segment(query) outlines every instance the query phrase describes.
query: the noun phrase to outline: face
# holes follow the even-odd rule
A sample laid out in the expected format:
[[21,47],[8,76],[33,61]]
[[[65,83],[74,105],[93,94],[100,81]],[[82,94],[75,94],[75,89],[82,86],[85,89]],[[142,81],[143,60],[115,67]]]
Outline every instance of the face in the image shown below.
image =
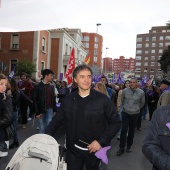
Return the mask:
[[165,84],[160,84],[160,89],[163,90],[168,86]]
[[101,80],[100,80],[103,84],[107,84],[106,78],[101,78]]
[[22,75],[21,78],[22,81],[26,81],[26,75]]
[[51,74],[45,76],[45,78],[47,81],[48,82],[52,82],[53,78],[53,74],[49,73]]
[[125,87],[128,88],[130,84],[130,82],[128,80],[125,84]]
[[5,79],[1,79],[0,82],[0,93],[1,93],[5,92],[7,85],[7,80]]
[[78,84],[78,88],[81,90],[86,91],[86,90],[90,90],[92,81],[92,76],[90,71],[86,69],[81,71],[77,74],[76,78],[74,78],[74,81]]
[[130,88],[133,90],[137,88],[138,84],[136,80],[137,79],[131,79],[130,82]]
[[150,91],[153,91],[153,89],[151,85],[149,88]]

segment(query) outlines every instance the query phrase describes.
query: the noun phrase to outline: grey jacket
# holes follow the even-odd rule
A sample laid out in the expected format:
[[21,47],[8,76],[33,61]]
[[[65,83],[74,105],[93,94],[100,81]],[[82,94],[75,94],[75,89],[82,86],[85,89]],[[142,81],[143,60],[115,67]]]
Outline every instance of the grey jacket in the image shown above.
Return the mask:
[[170,123],[170,106],[164,106],[162,107],[161,107],[154,112],[152,119],[149,126],[148,132],[145,139],[144,140],[142,148],[143,153],[146,157],[153,165],[153,170],[170,170],[170,129],[165,125],[168,123]]
[[138,88],[136,89],[134,93],[133,92],[130,88],[125,88],[122,93],[122,99],[123,111],[129,114],[136,114],[140,113],[140,109],[144,106],[145,102],[145,95],[144,91]]

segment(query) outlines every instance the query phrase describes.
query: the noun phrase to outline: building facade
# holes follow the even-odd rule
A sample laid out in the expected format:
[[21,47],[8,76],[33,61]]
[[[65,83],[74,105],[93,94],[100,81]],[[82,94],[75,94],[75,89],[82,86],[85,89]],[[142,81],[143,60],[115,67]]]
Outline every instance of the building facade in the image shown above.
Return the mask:
[[133,72],[135,69],[135,59],[131,57],[128,59],[127,60],[124,56],[120,56],[119,59],[113,59],[113,64],[112,69],[114,73],[118,74],[124,71],[128,71]]
[[101,35],[94,33],[90,33],[84,32],[82,33],[83,37],[82,38],[82,42],[88,54],[89,56],[90,54],[90,62],[89,64],[92,68],[95,65],[99,68],[101,69],[102,65],[101,66],[102,61],[103,47],[103,37]]
[[86,50],[85,50],[81,41],[82,37],[81,30],[79,29],[69,29],[63,28],[65,29],[59,29],[39,31],[26,32],[10,33],[0,33],[0,61],[3,66],[0,71],[7,75],[10,73],[14,65],[16,65],[19,60],[27,59],[35,63],[36,63],[36,73],[32,75],[34,78],[39,79],[41,78],[41,73],[43,69],[48,68],[52,69],[54,72],[56,80],[62,77],[65,73],[66,68],[69,56],[72,48],[75,48],[76,65],[83,63],[84,60],[87,54]]
[[162,55],[164,49],[167,49],[167,46],[170,45],[170,32],[167,28],[167,26],[159,26],[155,27],[152,27],[150,31],[149,29],[149,33],[143,34],[139,34],[137,35],[136,44],[136,61],[135,72],[135,76],[138,77],[143,78],[141,77],[146,76],[149,78],[155,76],[159,78],[161,78],[162,74],[159,61]]

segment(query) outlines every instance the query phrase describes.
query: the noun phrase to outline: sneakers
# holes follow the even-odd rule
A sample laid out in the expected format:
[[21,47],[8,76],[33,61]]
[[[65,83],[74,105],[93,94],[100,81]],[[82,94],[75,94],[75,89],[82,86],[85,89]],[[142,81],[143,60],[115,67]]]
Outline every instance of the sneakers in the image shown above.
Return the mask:
[[26,120],[31,121],[33,119],[30,117]]
[[124,153],[124,149],[123,148],[119,148],[119,151],[117,151],[117,156],[119,156],[123,154]]
[[8,151],[7,144],[3,141],[1,141],[0,144],[0,157],[3,157],[8,155]]
[[22,128],[25,129],[26,127],[25,123],[24,125],[23,123]]

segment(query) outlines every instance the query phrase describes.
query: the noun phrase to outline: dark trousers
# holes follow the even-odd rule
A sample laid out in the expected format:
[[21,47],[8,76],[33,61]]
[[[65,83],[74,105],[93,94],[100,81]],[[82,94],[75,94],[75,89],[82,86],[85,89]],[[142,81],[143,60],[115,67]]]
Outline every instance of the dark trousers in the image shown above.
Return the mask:
[[22,124],[27,124],[27,111],[29,103],[25,100],[21,100],[20,106],[20,110],[22,118]]
[[137,123],[137,129],[141,128],[142,118],[144,110],[144,107],[142,107],[140,111]]
[[86,165],[86,170],[99,170],[100,159],[97,158],[94,154],[95,153],[89,153],[89,151],[84,151],[77,148],[75,148],[75,152],[73,153],[68,150],[67,153],[66,158],[67,166],[67,170],[83,170],[84,165]]
[[[134,135],[137,122],[139,115],[139,114],[130,115],[130,114],[123,112],[122,113],[122,126],[120,138],[120,143],[119,147],[123,149],[124,149],[126,144],[126,139],[127,141],[127,146],[132,146],[133,142]],[[128,133],[128,138],[127,135],[127,131]]]
[[149,120],[151,120],[153,113],[157,108],[157,106],[154,106],[148,105],[149,113]]

